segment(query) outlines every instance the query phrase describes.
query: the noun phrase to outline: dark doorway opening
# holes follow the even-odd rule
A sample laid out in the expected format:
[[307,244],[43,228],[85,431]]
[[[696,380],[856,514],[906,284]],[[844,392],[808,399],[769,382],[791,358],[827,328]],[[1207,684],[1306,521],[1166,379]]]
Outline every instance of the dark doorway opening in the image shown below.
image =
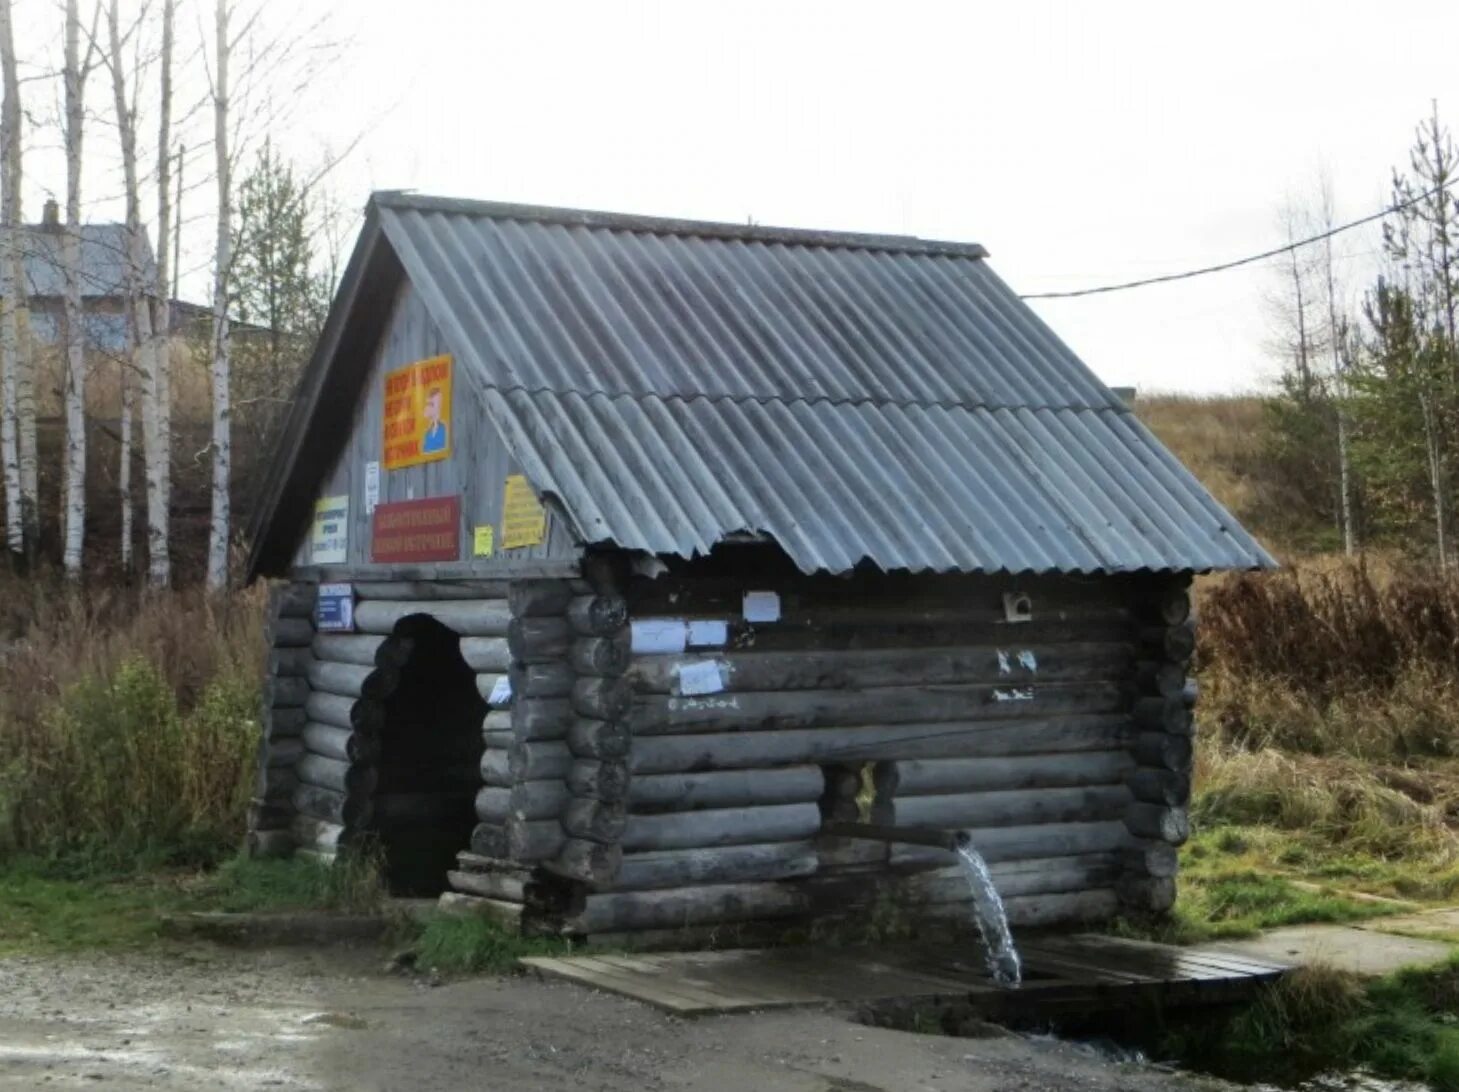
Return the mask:
[[375,802],[375,824],[383,855],[387,882],[393,895],[436,896],[448,888],[446,872],[455,867],[456,854],[468,846],[475,821],[474,798],[481,783],[482,725],[488,708],[477,690],[475,674],[462,659],[458,634],[426,615],[404,618],[395,631],[413,642],[410,655],[401,671],[400,685],[385,702],[386,716],[381,740],[380,777]]

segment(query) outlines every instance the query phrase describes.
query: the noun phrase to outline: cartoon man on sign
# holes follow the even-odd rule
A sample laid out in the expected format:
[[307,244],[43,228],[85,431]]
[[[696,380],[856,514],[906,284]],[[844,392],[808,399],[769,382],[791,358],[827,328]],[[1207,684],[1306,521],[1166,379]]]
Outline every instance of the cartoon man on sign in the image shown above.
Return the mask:
[[422,440],[422,454],[437,453],[447,450],[448,437],[446,424],[442,417],[442,391],[440,387],[433,387],[427,393],[424,410],[426,427]]

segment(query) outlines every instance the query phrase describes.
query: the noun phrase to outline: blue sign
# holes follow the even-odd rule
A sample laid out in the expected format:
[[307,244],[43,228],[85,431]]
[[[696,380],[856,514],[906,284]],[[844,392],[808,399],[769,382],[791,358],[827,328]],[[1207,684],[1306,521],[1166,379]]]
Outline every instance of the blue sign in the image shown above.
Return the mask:
[[347,583],[321,583],[318,589],[315,616],[316,629],[322,632],[333,631],[354,631],[353,609],[354,601],[353,586]]

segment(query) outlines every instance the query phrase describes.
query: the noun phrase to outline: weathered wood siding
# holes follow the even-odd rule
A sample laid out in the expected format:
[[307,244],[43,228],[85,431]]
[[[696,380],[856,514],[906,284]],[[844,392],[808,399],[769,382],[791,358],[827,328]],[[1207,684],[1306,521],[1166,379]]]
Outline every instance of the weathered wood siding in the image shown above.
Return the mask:
[[[358,635],[314,634],[308,618],[312,585],[293,585],[279,598],[273,623],[268,732],[252,829],[258,852],[300,847],[322,857],[379,827],[383,703],[407,671],[416,617],[427,614],[453,630],[488,712],[481,726],[483,750],[460,762],[459,787],[475,792],[477,825],[450,875],[451,896],[529,931],[601,937],[714,925],[777,927],[776,922],[860,915],[891,898],[918,920],[968,922],[968,885],[947,851],[823,834],[827,819],[968,832],[989,863],[1015,924],[1057,924],[1169,908],[1174,897],[1175,848],[1187,835],[1193,689],[1184,676],[1193,646],[1186,581],[1176,578],[804,577],[628,576],[622,559],[588,558],[581,578],[359,583]],[[746,622],[742,595],[749,590],[774,590],[781,608],[776,621]],[[643,644],[664,627],[684,632],[683,650],[647,651]],[[1010,622],[1004,596],[1027,596],[1032,619]]]
[[[588,933],[839,914],[888,895],[930,919],[964,915],[969,887],[943,851],[824,836],[821,821],[831,818],[967,831],[991,863],[1015,922],[1043,924],[1112,916],[1122,905],[1159,910],[1173,888],[1166,856],[1182,835],[1189,749],[1161,742],[1179,736],[1181,717],[1146,707],[1141,715],[1172,718],[1178,731],[1155,737],[1134,718],[1135,703],[1184,684],[1180,620],[1160,619],[1162,596],[1181,582],[1154,578],[859,577],[848,579],[690,577],[682,574],[633,580],[628,599],[637,648],[655,623],[724,622],[724,646],[632,655],[628,805],[618,875],[566,926]],[[776,622],[745,622],[743,594],[758,589],[777,591],[782,615]],[[1004,594],[1029,596],[1031,620],[1009,621]]]
[[[370,373],[361,402],[356,406],[350,432],[318,496],[349,496],[348,567],[370,565],[370,518],[365,511],[365,467],[368,462],[381,462],[380,503],[456,495],[461,496],[461,574],[508,570],[513,563],[572,559],[579,552],[563,519],[549,500],[547,530],[544,544],[503,551],[500,547],[503,489],[506,476],[521,472],[481,407],[479,393],[458,361],[453,365],[452,452],[448,459],[386,472],[382,458],[383,375],[406,364],[451,352],[447,343],[408,281],[400,288],[378,350],[368,365]],[[497,551],[491,559],[472,558],[472,529],[479,525],[494,525]],[[295,554],[295,565],[311,566],[310,531],[307,527]],[[450,575],[452,566],[439,562],[434,569],[440,575]]]

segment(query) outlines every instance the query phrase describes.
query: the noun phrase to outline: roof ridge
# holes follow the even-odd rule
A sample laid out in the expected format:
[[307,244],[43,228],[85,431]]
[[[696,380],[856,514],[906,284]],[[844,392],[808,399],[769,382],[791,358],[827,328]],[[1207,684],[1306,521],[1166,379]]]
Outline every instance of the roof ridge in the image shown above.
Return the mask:
[[372,204],[397,210],[413,210],[496,219],[532,221],[593,229],[726,240],[751,241],[836,249],[857,249],[981,260],[988,257],[988,249],[977,243],[922,239],[917,236],[784,227],[652,216],[618,212],[432,196],[401,191],[376,191],[370,198]]
[[950,399],[928,400],[865,396],[858,397],[758,395],[700,392],[689,393],[624,390],[583,390],[542,385],[483,383],[482,389],[495,391],[504,395],[521,393],[531,397],[541,394],[560,396],[575,395],[584,399],[598,397],[611,399],[626,398],[641,402],[651,400],[688,403],[697,402],[794,406],[873,406],[878,408],[986,410],[990,412],[1025,410],[1036,412],[1043,410],[1074,412],[1104,412],[1134,414],[1133,409],[1124,403],[1096,406],[1084,404],[1052,405],[1028,403],[997,403],[989,401],[968,402]]

